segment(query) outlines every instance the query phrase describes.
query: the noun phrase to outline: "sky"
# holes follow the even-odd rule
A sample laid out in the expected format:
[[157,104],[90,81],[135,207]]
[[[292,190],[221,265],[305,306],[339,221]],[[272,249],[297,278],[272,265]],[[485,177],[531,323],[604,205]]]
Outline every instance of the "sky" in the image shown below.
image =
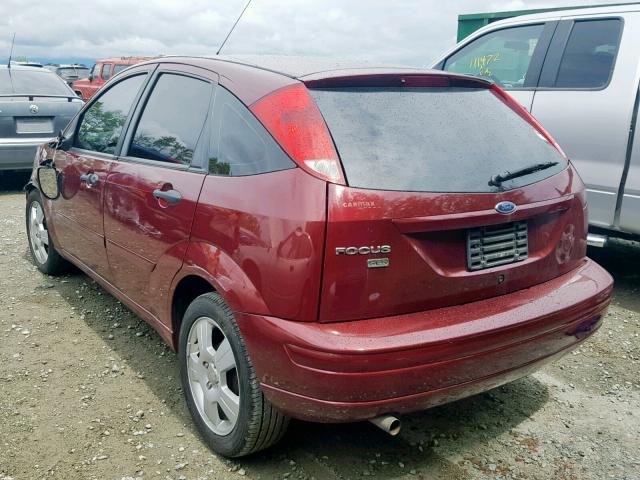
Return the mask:
[[[578,0],[512,0],[496,1],[449,0],[253,0],[222,51],[226,54],[279,54],[312,55],[354,58],[375,63],[427,66],[456,42],[457,14],[578,5],[586,3]],[[66,63],[75,59],[89,64],[95,59],[115,56],[168,54],[213,55],[245,5],[247,0],[90,0],[83,2],[67,0],[1,0],[0,5],[0,63],[6,63],[9,53],[12,34],[16,33],[13,57],[25,57],[34,60]],[[588,4],[611,3],[611,1],[588,0]]]

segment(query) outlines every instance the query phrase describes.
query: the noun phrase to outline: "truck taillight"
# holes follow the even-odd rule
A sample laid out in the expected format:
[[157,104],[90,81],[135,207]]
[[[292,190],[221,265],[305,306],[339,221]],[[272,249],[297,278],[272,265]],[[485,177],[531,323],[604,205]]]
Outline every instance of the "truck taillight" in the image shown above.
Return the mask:
[[258,100],[250,106],[251,110],[291,158],[302,168],[315,176],[336,184],[345,184],[344,176],[338,155],[324,120],[314,101],[303,84],[297,84],[284,87]]
[[524,108],[521,104],[501,88],[495,84],[490,87],[493,93],[516,113],[522,118],[535,128],[538,133],[547,141],[566,159],[569,159],[564,152],[554,139],[551,136],[529,111]]

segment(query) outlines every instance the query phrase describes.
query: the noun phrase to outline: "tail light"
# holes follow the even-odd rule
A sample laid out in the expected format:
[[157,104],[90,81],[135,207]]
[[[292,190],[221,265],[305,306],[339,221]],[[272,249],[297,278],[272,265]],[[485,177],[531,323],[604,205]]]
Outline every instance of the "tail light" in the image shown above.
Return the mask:
[[518,102],[501,88],[494,83],[491,87],[492,92],[509,107],[522,118],[535,128],[537,132],[559,152],[564,159],[569,159],[558,144],[529,111],[528,111]]
[[338,155],[327,127],[319,110],[303,84],[294,84],[280,89],[258,100],[249,107],[257,117],[290,157],[302,168],[317,177],[330,182],[344,185],[345,181]]

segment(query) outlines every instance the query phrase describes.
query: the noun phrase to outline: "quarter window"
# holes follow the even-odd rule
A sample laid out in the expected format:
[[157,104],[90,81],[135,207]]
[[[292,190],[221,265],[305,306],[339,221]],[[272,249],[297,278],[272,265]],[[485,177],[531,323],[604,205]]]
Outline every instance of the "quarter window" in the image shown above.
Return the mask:
[[214,111],[214,132],[208,160],[209,172],[218,175],[243,176],[271,172],[296,167],[291,160],[248,109],[226,89],[218,87]]
[[111,64],[104,64],[102,69],[102,73],[101,76],[102,80],[108,80],[106,79],[110,78]]
[[176,164],[189,165],[193,158],[194,152],[205,123],[209,109],[212,90],[210,83],[190,77],[173,74],[162,74],[157,81],[141,116],[135,132],[128,156]]
[[528,69],[534,52],[544,28],[544,24],[538,24],[498,30],[487,34],[470,43],[447,59],[443,69],[450,72],[474,75],[491,80],[506,88],[523,88]]
[[132,105],[145,79],[146,74],[129,77],[116,84],[101,95],[90,106],[84,114],[74,143],[75,147],[102,153],[113,154],[119,140],[123,127]]
[[561,88],[600,88],[608,84],[614,65],[619,43],[622,22],[617,19],[578,21],[573,25],[559,68],[554,87]]
[[130,66],[128,65],[122,64],[118,64],[114,66],[113,75],[114,75]]

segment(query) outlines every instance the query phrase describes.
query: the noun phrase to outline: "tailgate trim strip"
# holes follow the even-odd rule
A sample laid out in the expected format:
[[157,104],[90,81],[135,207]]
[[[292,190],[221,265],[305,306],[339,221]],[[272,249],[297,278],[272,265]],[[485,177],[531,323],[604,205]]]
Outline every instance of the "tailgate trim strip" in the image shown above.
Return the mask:
[[423,217],[405,218],[392,219],[393,224],[403,233],[418,233],[436,231],[464,229],[498,224],[523,220],[538,216],[564,212],[569,209],[571,203],[574,199],[574,194],[553,199],[522,205],[518,205],[518,209],[513,213],[508,215],[500,214],[493,209]]

